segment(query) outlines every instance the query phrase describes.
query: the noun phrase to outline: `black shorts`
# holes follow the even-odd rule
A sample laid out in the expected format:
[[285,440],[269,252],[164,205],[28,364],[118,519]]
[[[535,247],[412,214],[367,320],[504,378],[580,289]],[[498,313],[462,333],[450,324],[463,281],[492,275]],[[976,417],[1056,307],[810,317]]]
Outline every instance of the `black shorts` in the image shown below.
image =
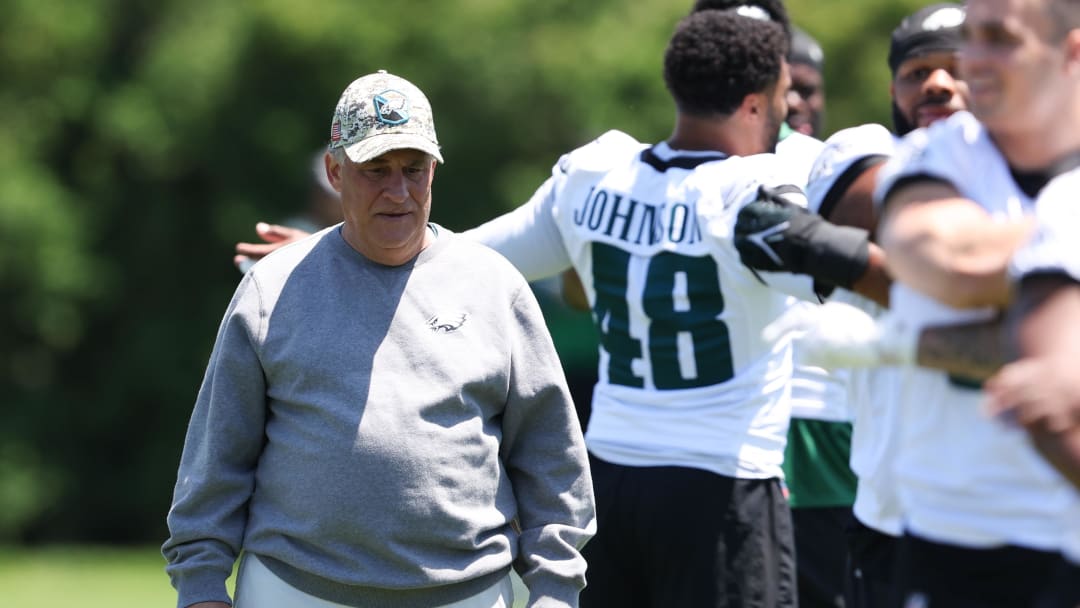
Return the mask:
[[1075,608],[1080,607],[1080,564],[1070,563],[1062,559],[1047,591],[1036,604],[1036,608]]
[[854,520],[850,507],[803,507],[792,509],[796,555],[799,608],[844,608],[844,593],[847,569],[847,555],[846,536]]
[[748,480],[731,478],[697,469],[681,467],[632,467],[618,465],[590,456],[597,507],[597,534],[582,550],[588,563],[587,585],[580,597],[581,608],[661,608],[682,607],[705,608],[782,608],[796,606],[794,555],[790,512],[778,479]]
[[899,538],[881,532],[855,519],[847,534],[848,556],[845,608],[887,608],[897,603],[894,576]]
[[907,533],[900,539],[897,557],[897,584],[903,608],[1009,608],[1033,606],[1041,595],[1048,589],[1055,572],[1062,560],[1060,554],[1014,546],[1006,546],[987,549],[976,549],[932,542]]

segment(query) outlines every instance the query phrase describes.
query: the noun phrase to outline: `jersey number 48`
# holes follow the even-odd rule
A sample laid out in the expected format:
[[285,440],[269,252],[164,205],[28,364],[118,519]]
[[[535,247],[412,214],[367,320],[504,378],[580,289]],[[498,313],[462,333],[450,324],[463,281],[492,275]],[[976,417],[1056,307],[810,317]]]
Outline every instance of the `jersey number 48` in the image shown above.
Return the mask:
[[642,343],[631,330],[629,292],[631,254],[608,244],[593,242],[592,247],[593,284],[595,291],[594,315],[600,334],[600,344],[609,356],[608,379],[611,384],[644,388],[645,378],[635,372],[634,361],[641,360],[649,368],[656,389],[665,390],[693,388],[718,384],[732,378],[733,370],[728,328],[719,318],[724,309],[724,300],[720,289],[717,266],[710,256],[694,257],[663,251],[647,260],[640,305],[648,326],[648,353],[643,353]]

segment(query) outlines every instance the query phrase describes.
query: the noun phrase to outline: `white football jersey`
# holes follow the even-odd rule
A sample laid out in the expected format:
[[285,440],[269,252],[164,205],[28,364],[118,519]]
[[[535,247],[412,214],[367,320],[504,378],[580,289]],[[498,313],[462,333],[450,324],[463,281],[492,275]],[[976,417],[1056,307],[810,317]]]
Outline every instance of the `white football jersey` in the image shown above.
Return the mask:
[[[843,375],[847,385],[847,401],[853,421],[850,466],[859,479],[853,511],[860,522],[880,532],[896,536],[902,532],[902,513],[892,473],[892,466],[897,446],[895,435],[899,420],[897,398],[904,370],[896,367],[877,367],[835,371],[835,375]],[[838,131],[826,140],[825,148],[814,163],[806,190],[809,209],[819,213],[823,204],[831,206],[830,193],[833,187],[862,173],[866,161],[894,154],[898,139],[888,130],[879,124],[867,124]],[[853,305],[876,317],[884,311],[874,302],[850,291],[838,289],[829,299]]]
[[1063,535],[1062,548],[1062,552],[1066,559],[1075,564],[1080,565],[1080,492],[1073,496],[1072,506],[1065,512],[1062,524],[1062,531]]
[[1080,198],[1080,167],[1054,177],[1040,192],[1035,202],[1036,232],[1028,243],[1015,253],[1010,263],[1010,274],[1018,278],[1029,273],[1049,271],[1062,272],[1080,281],[1080,210],[1077,203]]
[[467,233],[505,254],[530,280],[573,266],[583,281],[600,337],[598,377],[586,439],[590,450],[604,460],[631,466],[688,466],[740,478],[779,477],[790,412],[791,343],[765,343],[761,330],[787,308],[788,296],[762,282],[774,282],[788,293],[813,299],[811,281],[800,276],[750,272],[741,262],[732,240],[737,210],[754,199],[760,186],[792,184],[774,154],[732,158],[720,153],[676,151],[663,143],[649,147],[616,130],[560,158],[550,177],[523,207]]
[[[987,547],[1010,544],[1045,550],[1058,550],[1061,544],[1061,518],[1072,497],[1062,478],[1033,450],[1024,431],[982,414],[983,393],[978,386],[940,371],[913,368],[900,387],[901,419],[898,436],[899,446],[894,470],[902,502],[907,530],[931,540],[969,547]],[[1014,182],[1006,162],[981,125],[969,114],[962,112],[906,137],[897,154],[878,173],[877,199],[905,176],[929,176],[952,184],[962,195],[977,202],[994,217],[1016,218],[1032,205],[1032,201]],[[955,310],[897,283],[891,291],[891,311],[918,326],[956,323],[989,317],[991,310]]]
[[[1045,272],[1061,272],[1080,282],[1080,214],[1076,208],[1077,196],[1080,191],[1080,169],[1074,169],[1055,177],[1041,190],[1035,201],[1036,232],[1032,239],[1013,256],[1010,265],[1010,274],[1017,278],[1030,273]],[[1062,526],[1062,553],[1073,563],[1080,564],[1080,492],[1075,492],[1073,507],[1066,512]]]
[[810,173],[815,162],[825,147],[825,143],[818,139],[798,132],[793,132],[779,141],[776,147],[776,154],[785,164],[785,173],[800,186],[805,185],[809,179]]
[[[826,370],[822,368],[805,364],[800,361],[799,348],[794,349],[794,368],[792,376],[791,398],[792,418],[798,418],[842,422],[851,421],[851,413],[847,400],[846,373]],[[793,132],[778,143],[775,153],[785,165],[785,170],[801,186],[806,186],[813,167],[825,148],[825,143],[815,138],[797,132]],[[791,306],[815,306],[818,304],[793,298]]]

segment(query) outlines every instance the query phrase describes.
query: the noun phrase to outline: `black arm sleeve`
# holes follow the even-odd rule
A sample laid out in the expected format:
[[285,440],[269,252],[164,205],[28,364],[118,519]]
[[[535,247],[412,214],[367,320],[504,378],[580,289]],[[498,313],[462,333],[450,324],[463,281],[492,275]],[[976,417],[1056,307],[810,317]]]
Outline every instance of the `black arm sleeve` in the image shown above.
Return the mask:
[[849,288],[866,272],[869,264],[869,236],[866,230],[835,225],[789,201],[770,189],[762,187],[757,200],[744,207],[738,215],[735,228],[735,245],[744,264],[754,270],[789,272],[807,275],[827,285]]

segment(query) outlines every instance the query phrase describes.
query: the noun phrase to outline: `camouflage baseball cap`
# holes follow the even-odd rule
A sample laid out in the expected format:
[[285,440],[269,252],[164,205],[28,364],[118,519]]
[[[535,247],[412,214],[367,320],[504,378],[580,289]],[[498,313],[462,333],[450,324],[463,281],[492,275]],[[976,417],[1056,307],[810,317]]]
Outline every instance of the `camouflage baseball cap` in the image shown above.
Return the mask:
[[416,149],[430,154],[439,161],[443,162],[436,135],[430,103],[421,90],[405,79],[381,70],[354,80],[342,94],[337,104],[332,122],[329,149],[343,148],[354,163],[365,162],[393,150],[404,149]]

